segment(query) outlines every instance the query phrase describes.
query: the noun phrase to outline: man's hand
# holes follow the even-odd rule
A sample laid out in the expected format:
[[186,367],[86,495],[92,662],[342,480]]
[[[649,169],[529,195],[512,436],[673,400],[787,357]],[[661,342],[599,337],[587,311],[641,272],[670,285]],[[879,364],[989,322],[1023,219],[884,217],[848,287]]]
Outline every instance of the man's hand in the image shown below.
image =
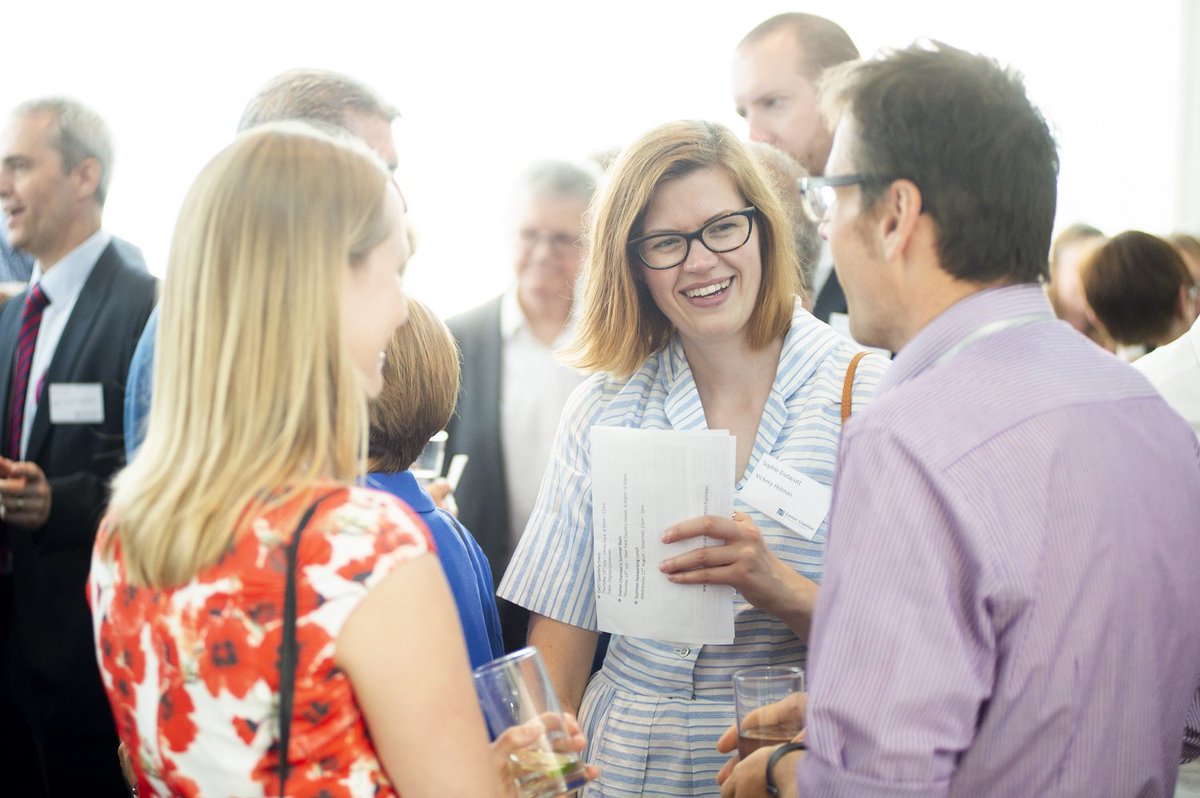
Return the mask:
[[[766,769],[770,756],[779,746],[759,748],[742,762],[732,758],[718,776],[722,798],[766,798]],[[798,761],[803,751],[794,751],[785,755],[777,761],[774,771],[774,782],[779,794],[782,798],[799,798],[795,774]]]
[[10,460],[0,457],[0,520],[11,527],[32,530],[43,526],[48,518],[51,507],[51,489],[43,471],[36,463]]
[[452,488],[448,480],[444,478],[436,478],[424,486],[434,501],[436,506],[449,512],[456,517],[458,516],[458,508]]
[[[759,708],[747,714],[742,722],[751,726],[789,726],[802,729],[805,724],[807,693],[794,693],[778,701]],[[738,727],[734,723],[722,735],[715,746],[720,753],[736,752],[738,745]],[[725,763],[717,776],[717,783],[724,784],[739,763],[739,758],[736,754]],[[805,738],[802,730],[792,741],[801,741]]]

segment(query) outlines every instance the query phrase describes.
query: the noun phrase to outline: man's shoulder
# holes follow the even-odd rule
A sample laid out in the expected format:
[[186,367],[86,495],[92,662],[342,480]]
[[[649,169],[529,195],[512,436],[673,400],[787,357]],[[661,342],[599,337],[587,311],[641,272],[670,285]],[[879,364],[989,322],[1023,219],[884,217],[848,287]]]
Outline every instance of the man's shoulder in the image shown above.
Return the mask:
[[1141,375],[1106,352],[1073,334],[1061,340],[1051,332],[1031,346],[1005,347],[1001,341],[964,352],[909,379],[878,396],[855,425],[864,432],[869,429],[906,439],[937,459],[951,460],[988,440],[1053,415],[1056,429],[1067,434],[1072,420],[1132,412],[1130,402],[1160,399],[1155,391]]
[[1200,371],[1200,326],[1196,326],[1176,340],[1145,355],[1134,362],[1133,367],[1145,375],[1155,384],[1173,380],[1185,375],[1194,375]]
[[118,246],[114,243],[110,243],[101,256],[101,261],[106,261],[111,265],[114,281],[130,290],[155,292],[157,288],[158,280],[146,270],[144,264],[130,257],[124,247]]
[[110,242],[100,254],[83,290],[105,306],[118,305],[128,309],[130,313],[140,317],[138,323],[143,325],[157,299],[157,279],[136,263],[129,260],[122,248]]
[[447,319],[446,323],[454,336],[461,341],[466,336],[477,335],[494,327],[498,329],[499,324],[502,295],[493,298],[478,306]]

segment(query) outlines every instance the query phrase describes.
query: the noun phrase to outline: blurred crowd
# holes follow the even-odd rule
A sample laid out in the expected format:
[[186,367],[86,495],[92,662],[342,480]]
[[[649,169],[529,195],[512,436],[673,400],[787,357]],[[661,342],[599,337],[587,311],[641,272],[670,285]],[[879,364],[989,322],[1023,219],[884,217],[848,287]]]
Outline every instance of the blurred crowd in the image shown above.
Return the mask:
[[[731,45],[732,99],[751,141],[718,124],[691,119],[654,127],[615,154],[529,163],[511,197],[510,288],[477,308],[443,321],[403,288],[404,271],[420,239],[395,172],[401,159],[392,134],[399,111],[354,77],[318,69],[291,69],[260,87],[183,202],[162,282],[149,274],[140,251],[102,225],[114,149],[102,115],[72,98],[32,98],[9,113],[0,140],[0,397],[0,729],[0,785],[11,795],[534,796],[513,765],[555,727],[561,754],[583,757],[586,796],[933,795],[1172,796],[1180,764],[1200,755],[1200,357],[1200,237],[1054,225],[1059,149],[1018,73],[985,56],[929,41],[864,58],[833,20],[795,12],[768,19]],[[597,611],[593,429],[605,427],[681,433],[726,429],[732,435],[734,503],[655,531],[671,555],[637,567],[686,591],[731,590],[733,643],[656,639],[614,632]],[[534,645],[565,713],[559,721],[489,728],[470,671]],[[802,731],[741,758],[731,679],[739,668],[804,667],[808,692],[776,710]],[[756,499],[766,469],[803,490]]]

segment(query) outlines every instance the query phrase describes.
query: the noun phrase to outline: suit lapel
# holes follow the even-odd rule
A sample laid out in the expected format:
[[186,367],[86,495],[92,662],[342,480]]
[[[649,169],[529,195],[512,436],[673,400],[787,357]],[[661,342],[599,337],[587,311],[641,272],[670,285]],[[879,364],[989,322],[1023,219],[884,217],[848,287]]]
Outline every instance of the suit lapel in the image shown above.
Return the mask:
[[813,315],[822,321],[828,323],[831,313],[846,313],[846,299],[835,269],[830,272],[829,276],[817,297],[813,309]]
[[502,384],[503,333],[501,327],[501,302],[498,298],[489,309],[481,337],[482,345],[482,357],[480,361],[484,368],[484,380],[486,391],[482,406],[488,414],[494,414],[494,423],[500,440]]
[[26,460],[37,461],[49,432],[49,386],[54,383],[70,382],[96,322],[107,301],[113,275],[117,267],[117,257],[111,242],[102,253],[81,291],[65,327],[43,380],[43,386],[26,451]]

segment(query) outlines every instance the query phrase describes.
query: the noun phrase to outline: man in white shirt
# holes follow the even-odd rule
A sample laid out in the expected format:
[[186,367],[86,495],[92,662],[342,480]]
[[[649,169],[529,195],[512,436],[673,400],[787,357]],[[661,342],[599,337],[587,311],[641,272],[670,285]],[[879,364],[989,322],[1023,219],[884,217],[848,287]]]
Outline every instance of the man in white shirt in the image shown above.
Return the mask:
[[[832,143],[832,133],[819,113],[817,83],[821,73],[828,67],[859,58],[858,51],[847,33],[833,21],[812,14],[784,13],[764,21],[748,33],[739,44],[733,61],[732,90],[737,112],[747,121],[751,140],[769,143],[793,156],[812,176],[823,176]],[[846,301],[826,246],[817,262],[812,288],[812,313],[849,337]]]
[[123,464],[121,408],[129,361],[155,298],[156,280],[130,264],[100,223],[112,165],[112,144],[102,118],[74,101],[51,98],[26,102],[15,110],[0,137],[0,198],[11,243],[37,259],[28,288],[0,307],[0,395],[4,400],[0,429],[0,702],[0,778],[13,795],[120,796],[127,794],[116,759],[117,738],[112,715],[100,681],[84,590],[95,531],[107,500],[108,480]]
[[1192,324],[1190,330],[1174,341],[1134,361],[1133,366],[1144,374],[1172,407],[1189,422],[1200,438],[1200,318]]
[[[447,459],[464,452],[470,459],[455,494],[463,524],[474,534],[489,559],[495,579],[501,578],[536,500],[563,404],[582,377],[558,361],[558,353],[570,342],[570,316],[583,255],[581,240],[586,212],[596,185],[596,175],[583,165],[562,161],[543,161],[532,166],[523,177],[516,201],[515,285],[502,295],[447,322],[463,352],[462,388],[456,412],[448,428]],[[499,605],[506,650],[524,646],[528,613],[502,600]]]

